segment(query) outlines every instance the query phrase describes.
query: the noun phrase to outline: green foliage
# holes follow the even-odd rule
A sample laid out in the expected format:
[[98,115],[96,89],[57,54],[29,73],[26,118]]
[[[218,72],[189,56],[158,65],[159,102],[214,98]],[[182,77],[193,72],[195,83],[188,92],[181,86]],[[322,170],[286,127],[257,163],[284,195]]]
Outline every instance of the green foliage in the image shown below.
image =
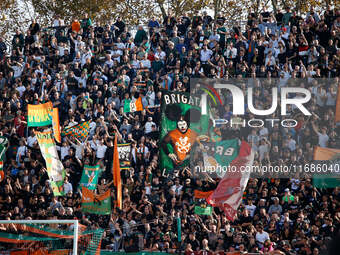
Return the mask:
[[31,0],[33,5],[34,9],[41,19],[47,23],[52,23],[51,22],[56,15],[62,18],[68,23],[75,19],[79,19],[83,18],[86,12],[93,20],[103,15],[107,15],[112,9],[112,5],[113,7],[116,1],[108,0],[71,0],[73,1],[65,0]]
[[186,13],[188,13],[190,17],[191,16],[192,16],[196,13],[208,7],[211,1],[212,0],[194,0],[196,1],[188,0],[154,0],[158,5],[162,13],[163,17],[168,15],[170,11],[170,13],[175,16],[181,16]]

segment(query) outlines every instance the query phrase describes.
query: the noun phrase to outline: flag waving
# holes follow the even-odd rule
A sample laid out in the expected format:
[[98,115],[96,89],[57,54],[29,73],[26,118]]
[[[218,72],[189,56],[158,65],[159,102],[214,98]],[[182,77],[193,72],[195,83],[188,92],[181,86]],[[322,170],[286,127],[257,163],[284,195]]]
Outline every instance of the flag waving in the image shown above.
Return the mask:
[[207,198],[213,193],[213,191],[209,191],[205,192],[198,190],[194,190],[194,196],[196,199],[200,199]]
[[254,155],[249,144],[244,141],[242,141],[238,157],[233,160],[230,165],[230,169],[233,168],[233,171],[227,171],[215,190],[207,199],[207,202],[214,207],[218,207],[224,211],[229,221],[234,221],[238,208],[241,203],[243,193],[247,185],[250,175],[250,171],[245,171],[253,164]]
[[4,173],[3,169],[5,160],[5,154],[8,147],[8,139],[6,137],[2,136],[0,136],[0,182],[2,182],[3,181],[5,176]]
[[85,122],[83,122],[74,126],[65,128],[62,133],[63,136],[69,135],[74,137],[81,141],[83,141],[87,138],[89,131],[90,120]]
[[66,172],[60,160],[58,155],[56,146],[53,137],[52,131],[50,129],[49,131],[41,132],[35,131],[36,136],[38,141],[41,153],[46,162],[46,166],[48,175],[51,182],[51,186],[54,194],[54,196],[60,196],[64,195],[63,187],[64,183],[64,179],[66,175]]
[[110,190],[108,190],[102,194],[98,195],[94,194],[94,191],[87,189],[86,187],[82,187],[82,211],[88,213],[103,215],[109,215],[111,212],[111,201]]
[[337,96],[336,105],[335,118],[335,122],[339,122],[340,120],[340,86],[338,87]]
[[134,100],[129,99],[125,99],[124,106],[124,112],[130,112],[143,111],[144,107],[143,109],[142,99],[140,96],[138,99]]
[[59,113],[58,108],[53,108],[52,115],[53,132],[54,134],[55,140],[59,143],[61,143],[61,137],[60,128]]
[[332,158],[338,154],[340,154],[340,149],[328,148],[327,148],[316,146],[314,150],[314,160],[331,160]]
[[100,167],[99,165],[93,166],[85,165],[84,168],[81,178],[80,183],[80,188],[85,187],[90,190],[94,190],[97,188],[98,178],[98,177],[100,173]]
[[340,187],[340,176],[339,172],[340,154],[340,149],[328,148],[327,148],[316,146],[314,149],[314,160],[319,161],[324,161],[323,166],[327,166],[327,169],[330,170],[328,173],[317,171],[317,172],[313,174],[313,186],[317,188],[331,188]]
[[114,145],[113,164],[112,170],[114,182],[114,186],[116,187],[117,192],[116,197],[117,201],[117,205],[121,210],[122,208],[122,194],[121,179],[120,170],[119,155],[117,141],[117,135],[115,135]]
[[52,124],[52,115],[51,117],[53,107],[52,102],[48,102],[43,104],[35,105],[28,104],[28,127],[48,126]]

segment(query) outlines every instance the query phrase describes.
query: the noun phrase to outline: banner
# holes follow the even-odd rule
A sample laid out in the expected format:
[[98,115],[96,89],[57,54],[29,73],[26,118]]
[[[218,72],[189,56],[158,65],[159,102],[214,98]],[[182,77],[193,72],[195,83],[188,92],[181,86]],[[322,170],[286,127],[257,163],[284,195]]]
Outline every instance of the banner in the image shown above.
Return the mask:
[[316,146],[314,150],[314,160],[332,160],[338,153],[340,156],[340,149],[327,148]]
[[337,95],[336,105],[335,114],[335,122],[339,122],[340,120],[340,86],[338,86]]
[[218,207],[224,211],[226,215],[228,220],[233,221],[235,218],[238,208],[241,203],[243,194],[248,182],[250,174],[250,171],[244,171],[248,167],[252,166],[254,158],[254,154],[251,149],[250,145],[244,141],[242,141],[238,157],[231,162],[230,166],[236,170],[234,171],[226,171],[223,178],[219,183],[217,187],[211,195],[207,198],[207,202],[214,207]]
[[140,96],[139,98],[135,100],[129,99],[125,99],[124,102],[124,112],[126,113],[139,111],[143,111],[144,107],[143,109],[142,99]]
[[95,195],[93,191],[90,190],[85,187],[82,187],[82,211],[86,213],[96,214],[103,215],[110,215],[111,213],[111,201],[110,190],[108,190],[104,193],[100,195]]
[[208,196],[214,192],[212,191],[208,191],[206,192],[198,190],[194,190],[194,197],[197,199],[204,199],[210,197]]
[[340,187],[340,176],[339,174],[336,178],[334,175],[335,174],[322,174],[318,175],[314,175],[313,178],[313,186],[317,188],[333,188]]
[[64,128],[63,133],[62,131],[62,136],[66,136],[69,135],[74,137],[81,141],[83,141],[87,138],[89,131],[89,127],[90,121],[86,121],[71,127]]
[[200,215],[211,215],[212,213],[212,208],[211,206],[203,207],[199,206],[195,206],[194,210],[195,214]]
[[114,143],[114,147],[113,162],[112,170],[114,185],[116,188],[117,192],[116,196],[117,206],[118,207],[121,209],[122,209],[122,192],[121,177],[120,170],[119,155],[117,143],[117,135],[115,135]]
[[55,139],[58,143],[61,143],[61,137],[60,128],[59,113],[58,108],[53,108],[52,115],[52,119],[53,131]]
[[48,102],[43,104],[35,105],[28,104],[28,127],[36,127],[52,125],[52,111],[53,107],[52,102]]
[[59,159],[56,146],[53,137],[52,131],[39,132],[35,131],[36,136],[39,144],[42,155],[45,159],[47,171],[52,189],[55,196],[60,196],[64,195],[63,186],[66,173],[64,167]]
[[79,186],[80,186],[80,190],[83,187],[85,187],[90,190],[95,190],[97,187],[98,179],[100,172],[100,165],[92,166],[85,165],[83,171]]
[[120,168],[121,170],[125,169],[129,169],[131,164],[131,144],[129,143],[125,143],[127,144],[118,144],[117,147],[119,155]]
[[188,93],[163,91],[162,94],[161,114],[160,153],[160,167],[162,171],[172,172],[175,169],[181,169],[189,165],[189,161],[192,147],[200,140],[200,136],[207,133],[209,125],[209,118],[208,114],[203,115],[201,111],[200,102],[200,97],[193,97]]
[[0,181],[1,183],[4,179],[5,175],[3,169],[6,158],[6,151],[8,147],[8,139],[6,137],[2,136],[0,136]]
[[320,173],[319,166],[323,170],[327,169],[329,173],[317,174],[317,173],[313,175],[313,186],[317,188],[331,188],[340,187],[340,149],[327,148],[321,147],[316,146],[314,150],[314,160],[321,161],[329,161],[321,164],[315,163],[315,170]]
[[223,140],[215,142],[202,142],[205,151],[203,153],[203,161],[205,169],[211,169],[212,172],[217,175],[217,177],[223,178],[224,172],[223,171],[223,167],[229,166],[232,161],[237,157],[239,149],[239,139],[231,139],[229,140]]

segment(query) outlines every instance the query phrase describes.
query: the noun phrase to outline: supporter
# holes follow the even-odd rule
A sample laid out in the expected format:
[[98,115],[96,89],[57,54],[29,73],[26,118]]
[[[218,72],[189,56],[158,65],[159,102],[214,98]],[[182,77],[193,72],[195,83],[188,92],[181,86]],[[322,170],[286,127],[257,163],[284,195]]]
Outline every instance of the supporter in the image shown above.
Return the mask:
[[[310,9],[308,13],[300,16],[290,6],[274,13],[264,8],[258,17],[250,12],[245,26],[230,26],[222,14],[218,14],[215,21],[206,13],[195,13],[193,17],[175,17],[170,13],[162,22],[152,16],[146,27],[139,25],[136,34],[129,33],[123,16],[103,23],[90,19],[87,15],[76,17],[69,25],[57,16],[51,25],[58,28],[46,32],[34,19],[25,33],[15,32],[10,48],[0,37],[0,132],[10,140],[4,168],[6,178],[1,184],[0,209],[2,219],[27,219],[78,218],[82,224],[90,227],[94,224],[108,230],[101,246],[114,251],[138,250],[141,246],[136,237],[137,230],[142,234],[144,250],[191,254],[221,254],[232,251],[278,254],[320,254],[325,250],[327,239],[335,237],[339,230],[339,188],[319,189],[313,187],[311,179],[299,179],[299,175],[281,179],[251,178],[234,222],[229,222],[222,211],[215,208],[211,216],[198,215],[194,213],[196,202],[193,197],[193,190],[209,191],[217,186],[211,179],[195,180],[189,171],[184,171],[173,177],[165,175],[158,165],[160,124],[161,119],[160,108],[161,89],[189,91],[191,78],[251,78],[249,84],[255,88],[255,109],[268,109],[268,90],[274,85],[269,82],[277,78],[279,88],[293,84],[292,78],[302,78],[302,86],[312,91],[311,107],[312,117],[297,116],[299,124],[294,128],[285,129],[278,125],[242,130],[216,129],[216,133],[242,133],[256,153],[255,165],[304,165],[312,160],[314,146],[339,148],[339,129],[334,123],[334,111],[340,71],[339,9],[329,7],[326,11]],[[32,128],[27,128],[27,104],[39,104],[50,100],[59,110],[62,128],[90,120],[89,135],[85,141],[67,137],[57,147],[67,174],[64,183],[64,190],[67,195],[63,198],[54,197],[41,153]],[[118,135],[119,143],[131,143],[131,163],[129,170],[122,170],[123,211],[114,210],[111,216],[84,215],[81,211],[81,198],[78,189],[84,163],[94,165],[100,161],[103,172],[98,183],[98,194],[112,188],[113,135]],[[126,106],[129,101],[135,102],[138,97],[142,98],[143,111],[133,113],[127,111]],[[224,119],[232,119],[232,105],[224,105],[222,110]],[[178,242],[176,218],[179,214],[181,219],[182,237]],[[331,85],[316,78],[334,78]],[[287,109],[292,114],[295,109]]]

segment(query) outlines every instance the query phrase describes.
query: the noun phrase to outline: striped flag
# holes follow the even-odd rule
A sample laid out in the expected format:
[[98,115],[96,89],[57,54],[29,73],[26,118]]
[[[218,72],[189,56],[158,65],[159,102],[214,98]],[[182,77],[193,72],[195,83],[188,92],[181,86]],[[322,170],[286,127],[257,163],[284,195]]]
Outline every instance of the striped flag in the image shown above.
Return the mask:
[[124,104],[124,112],[130,112],[143,111],[144,107],[143,109],[142,99],[140,96],[138,99],[134,100],[129,99],[125,99]]
[[62,133],[62,136],[66,136],[69,135],[74,137],[82,141],[83,141],[87,138],[89,131],[89,129],[90,121],[86,121],[71,127],[65,127]]
[[37,138],[41,153],[44,159],[45,159],[47,172],[50,180],[51,187],[55,196],[64,196],[64,181],[66,174],[66,172],[61,161],[60,162],[55,142],[53,138],[52,129],[47,131],[43,132],[34,131]]
[[340,154],[340,149],[329,148],[325,148],[317,146],[314,149],[314,160],[319,161],[325,161],[321,164],[315,164],[315,172],[313,175],[313,186],[317,188],[331,188],[340,187],[340,176],[339,172]]
[[114,186],[116,187],[117,192],[116,197],[117,201],[117,205],[121,210],[122,208],[122,196],[121,177],[120,170],[119,155],[117,141],[117,135],[115,135],[114,145],[113,164],[112,170],[114,182]]
[[233,221],[235,218],[238,208],[242,201],[243,193],[247,185],[250,175],[250,171],[244,171],[245,167],[253,165],[254,155],[251,149],[250,145],[244,141],[242,141],[238,156],[232,161],[230,165],[230,169],[233,168],[233,171],[227,171],[215,190],[207,199],[207,203],[215,207],[218,207],[224,211],[226,215],[228,220]]

